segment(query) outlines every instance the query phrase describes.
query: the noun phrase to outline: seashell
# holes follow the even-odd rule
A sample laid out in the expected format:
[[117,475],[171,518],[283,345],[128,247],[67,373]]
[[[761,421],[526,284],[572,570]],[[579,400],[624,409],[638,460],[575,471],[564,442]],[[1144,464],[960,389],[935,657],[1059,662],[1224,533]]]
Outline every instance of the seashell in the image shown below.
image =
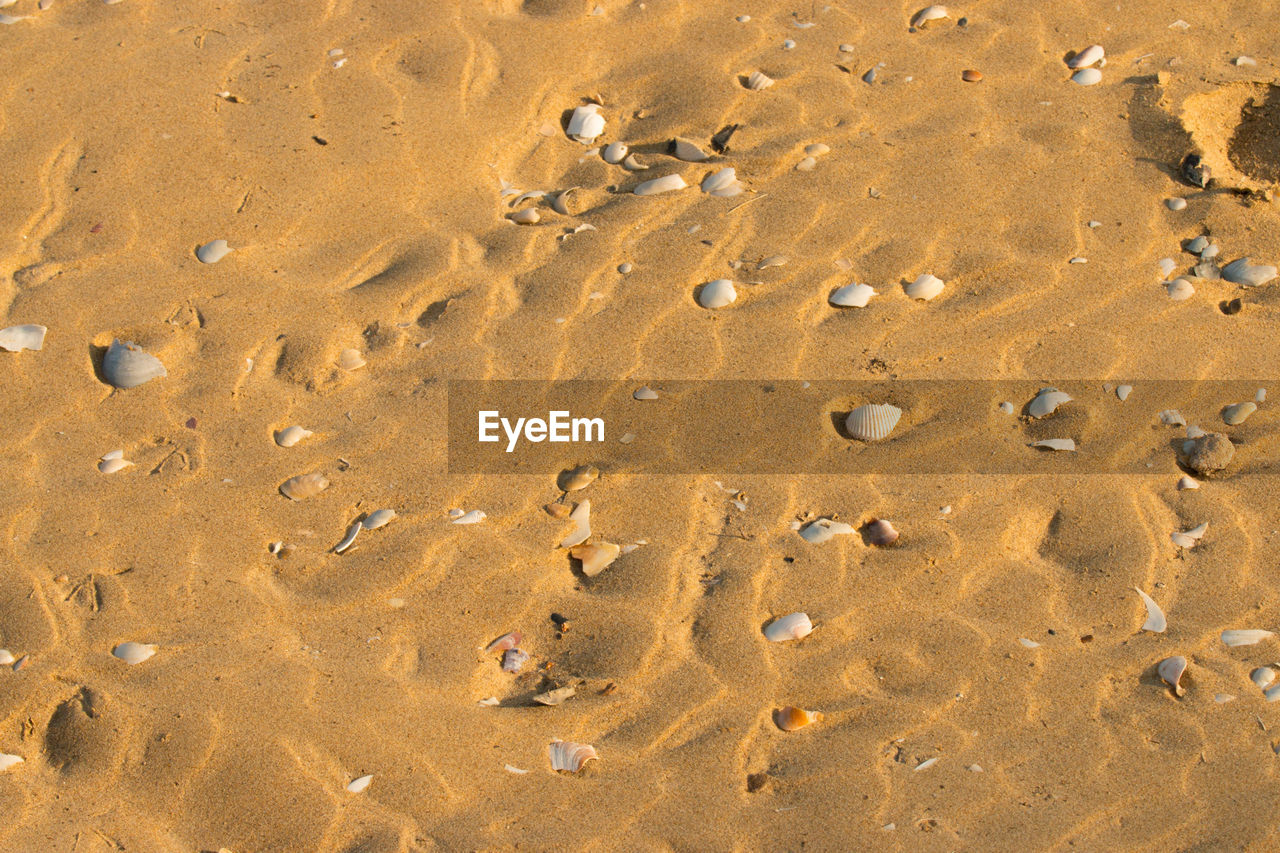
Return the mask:
[[927,769],[937,763],[939,759],[938,757],[933,757],[920,762],[912,770],[916,772]]
[[676,136],[669,144],[669,153],[677,159],[686,162],[700,162],[708,160],[710,155],[703,151],[694,143]]
[[1247,55],[1242,55],[1237,57],[1233,60],[1233,64],[1238,67],[1243,66],[1257,66],[1257,60]]
[[944,290],[944,284],[941,280],[930,274],[923,274],[904,288],[906,295],[913,299],[928,301],[939,295]]
[[1193,284],[1188,278],[1179,275],[1179,277],[1167,283],[1166,288],[1168,296],[1175,301],[1183,301],[1194,295],[1195,291]]
[[1260,405],[1265,402],[1267,392],[1265,388],[1260,388],[1256,391],[1254,401]]
[[603,160],[607,163],[616,165],[621,162],[628,154],[628,146],[620,142],[614,142],[604,147],[601,155]]
[[757,270],[761,270],[773,267],[782,266],[788,262],[788,258],[784,256],[779,255],[777,256],[770,256],[763,259],[757,264]]
[[12,352],[19,352],[23,350],[40,351],[48,328],[40,325],[26,324],[6,328],[0,331],[0,349]]
[[1274,632],[1258,629],[1229,629],[1221,632],[1221,640],[1227,647],[1234,647],[1252,645],[1274,636]]
[[133,466],[134,463],[123,458],[123,450],[116,450],[104,455],[97,465],[100,472],[104,474],[110,474],[115,473],[127,467]]
[[1201,474],[1226,469],[1234,455],[1234,446],[1226,435],[1219,433],[1209,433],[1184,444],[1184,452],[1187,467]]
[[836,289],[828,299],[831,304],[838,307],[866,307],[871,297],[878,295],[870,285],[854,283]]
[[1177,484],[1177,490],[1191,490],[1200,488],[1199,482],[1190,477],[1184,475],[1184,476],[1180,478]]
[[1083,86],[1089,86],[1094,85],[1100,82],[1102,78],[1102,72],[1095,68],[1085,68],[1075,72],[1070,79],[1076,83]]
[[339,554],[350,548],[363,527],[362,522],[357,521],[350,526],[346,534],[339,544],[334,547],[334,552]]
[[879,441],[888,437],[901,418],[902,410],[890,404],[866,404],[852,410],[845,419],[845,427],[847,432],[853,439],[866,442]]
[[114,340],[104,356],[102,368],[103,373],[109,384],[120,389],[128,389],[136,387],[152,379],[167,376],[167,372],[159,360],[134,343]]
[[792,706],[786,706],[774,711],[774,720],[779,729],[786,731],[793,731],[823,719],[823,715],[819,712],[813,712]]
[[772,642],[782,642],[801,639],[813,632],[813,626],[807,614],[799,612],[786,615],[775,620],[765,627],[763,632],[766,639]]
[[1146,631],[1157,632],[1165,632],[1167,625],[1167,620],[1162,610],[1152,598],[1141,589],[1134,587],[1135,591],[1139,594],[1147,610],[1147,618],[1141,629]]
[[943,19],[948,17],[948,11],[946,7],[941,5],[930,5],[918,11],[913,17],[910,22],[910,26],[916,28],[922,28],[931,21]]
[[737,300],[737,295],[732,281],[728,279],[718,279],[702,286],[698,296],[698,302],[703,308],[714,309],[725,307]]
[[1185,533],[1175,531],[1171,536],[1171,540],[1177,547],[1185,549],[1191,549],[1197,544],[1197,540]]
[[479,523],[487,517],[485,512],[477,509],[462,514],[454,518],[451,523],[458,525],[467,525]]
[[1234,695],[1222,693],[1216,693],[1214,697],[1215,702],[1220,704],[1232,701],[1236,698]]
[[280,492],[292,500],[299,501],[317,495],[329,486],[329,481],[321,473],[310,473],[312,474],[299,475],[287,480],[280,486]]
[[1193,266],[1192,273],[1198,278],[1208,280],[1219,280],[1221,277],[1221,272],[1217,265],[1209,262],[1204,262]]
[[1185,248],[1186,252],[1198,255],[1209,245],[1208,238],[1202,235],[1189,240]]
[[1202,260],[1208,260],[1217,257],[1220,253],[1220,247],[1215,244],[1211,244],[1200,252],[1200,256]]
[[10,665],[15,662],[15,658],[11,651],[4,649],[0,649],[0,665]]
[[589,465],[583,465],[575,468],[563,471],[558,479],[558,487],[565,492],[576,491],[587,487],[599,477],[599,471],[596,467]]
[[1205,431],[1196,425],[1191,425],[1186,428],[1187,438],[1192,439],[1199,438],[1206,435]]
[[584,542],[591,536],[591,531],[589,518],[590,514],[590,500],[584,500],[576,506],[568,518],[576,523],[575,529],[559,543],[560,548],[571,548]]
[[999,410],[1005,414],[1010,415],[1014,414],[1015,408],[1011,402],[1005,401],[998,406]]
[[1181,413],[1173,409],[1161,411],[1159,418],[1163,424],[1173,426],[1185,426],[1186,422]]
[[367,774],[354,779],[346,786],[346,790],[351,793],[360,793],[368,788],[373,778],[373,774]]
[[1025,638],[1020,638],[1019,641],[1020,644],[1029,649],[1039,648],[1041,644],[1032,640]]
[[715,172],[708,174],[701,183],[701,190],[705,193],[718,197],[733,197],[739,195],[743,190],[743,186],[736,178],[736,169],[732,167],[725,167]]
[[548,195],[547,191],[543,190],[534,190],[521,193],[509,203],[511,207],[515,207],[527,200],[540,199]]
[[565,686],[538,694],[532,697],[534,702],[547,706],[556,706],[566,701],[574,696],[576,692],[574,687],[570,686]]
[[361,523],[364,530],[372,530],[377,529],[387,524],[396,517],[396,512],[392,509],[381,509],[375,511],[367,516]]
[[1055,451],[1075,451],[1076,447],[1073,439],[1069,438],[1054,438],[1033,442],[1030,446],[1036,448],[1043,448]]
[[823,143],[814,143],[806,146],[804,152],[807,156],[814,157],[825,155],[831,151],[830,147]]
[[1277,267],[1268,265],[1253,265],[1250,258],[1244,257],[1225,265],[1221,270],[1221,277],[1230,282],[1249,287],[1262,285],[1277,277]]
[[816,168],[817,163],[816,159],[810,156],[807,156],[797,163],[796,170],[808,172]]
[[1099,45],[1094,44],[1076,53],[1067,63],[1068,68],[1073,69],[1087,68],[1103,60],[1105,55],[1103,47]]
[[882,519],[875,519],[864,527],[865,542],[870,545],[880,547],[886,547],[894,544],[898,539],[900,535],[893,527],[889,521]]
[[1073,399],[1067,394],[1052,388],[1047,388],[1041,390],[1028,406],[1028,415],[1033,418],[1039,419],[1054,413],[1061,405]]
[[598,759],[598,754],[592,745],[556,740],[550,743],[548,751],[552,771],[567,771],[573,773],[579,772],[588,760]]
[[275,441],[279,446],[287,448],[295,445],[302,440],[311,436],[312,432],[298,425],[294,425],[276,432],[274,437]]
[[504,651],[501,667],[503,671],[513,673],[519,672],[531,655],[517,648],[512,648]]
[[1257,411],[1258,405],[1251,401],[1246,401],[1228,406],[1223,410],[1222,415],[1223,421],[1228,425],[1238,425],[1242,423],[1252,414]]
[[220,260],[232,251],[229,247],[226,239],[216,239],[198,247],[195,252],[196,257],[201,263],[208,264],[213,264]]
[[1254,668],[1250,674],[1250,678],[1256,686],[1264,690],[1275,680],[1275,671],[1267,666]]
[[535,224],[540,221],[540,215],[535,208],[528,208],[514,213],[510,215],[509,220],[517,224]]
[[1211,170],[1198,154],[1190,153],[1185,156],[1180,165],[1180,171],[1183,177],[1191,184],[1202,188],[1207,187],[1211,179]]
[[133,642],[126,642],[116,646],[112,651],[112,655],[130,665],[136,665],[148,659],[154,655],[158,647],[156,645]]
[[983,76],[980,71],[973,69],[967,69],[962,72],[962,80],[966,82],[981,82]]
[[846,535],[855,532],[853,526],[843,522],[836,521],[826,518],[819,518],[800,529],[799,534],[806,541],[812,544],[822,544],[837,535]]
[[1167,278],[1176,268],[1176,262],[1171,258],[1163,258],[1157,263],[1161,271],[1161,279]]
[[1172,211],[1180,211],[1186,208],[1187,204],[1186,199],[1179,197],[1173,197],[1165,200],[1166,207]]
[[578,142],[585,144],[590,144],[603,133],[606,123],[604,117],[599,114],[600,104],[586,104],[575,109],[566,128],[566,135]]
[[763,73],[759,71],[754,71],[749,76],[745,84],[746,88],[753,91],[760,91],[774,84],[774,80]]
[[517,648],[522,639],[522,634],[518,631],[514,631],[503,635],[486,646],[484,650],[487,653],[498,651],[504,652],[511,649]]
[[340,355],[338,361],[338,365],[342,370],[353,371],[366,365],[366,361],[361,353],[355,349],[349,348],[343,350]]
[[1280,685],[1275,685],[1264,691],[1264,697],[1266,701],[1271,702],[1280,700]]
[[634,188],[633,193],[640,196],[647,196],[682,189],[688,186],[682,177],[678,174],[673,174],[640,183]]
[[1185,694],[1185,689],[1180,686],[1179,682],[1187,667],[1186,657],[1176,656],[1165,659],[1157,665],[1157,673],[1173,690],[1175,696],[1180,697]]
[[17,755],[0,753],[0,772],[5,771],[19,764],[25,762],[23,758]]
[[512,773],[523,775],[528,774],[530,771],[518,768],[508,763],[509,764],[504,764],[504,769]]
[[1115,392],[1118,399],[1122,402],[1126,401],[1133,389],[1131,385],[1123,384],[1116,387]]
[[642,386],[633,393],[633,398],[637,400],[655,400],[659,398],[657,392],[654,391],[647,386]]
[[622,160],[622,166],[629,171],[640,171],[647,170],[651,167],[641,162],[634,154],[629,154]]
[[586,543],[570,548],[569,553],[572,558],[580,561],[583,574],[588,577],[595,577],[616,560],[620,553],[620,546],[606,542]]

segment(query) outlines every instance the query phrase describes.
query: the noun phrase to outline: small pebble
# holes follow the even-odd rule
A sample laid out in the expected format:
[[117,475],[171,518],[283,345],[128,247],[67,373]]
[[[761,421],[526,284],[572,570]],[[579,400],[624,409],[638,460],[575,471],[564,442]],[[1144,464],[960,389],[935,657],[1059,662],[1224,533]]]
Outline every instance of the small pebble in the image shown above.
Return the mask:
[[624,262],[617,267],[617,270],[620,274],[625,275],[630,274],[634,266],[628,262]]
[[962,79],[966,82],[980,82],[983,78],[982,72],[971,69],[967,69],[962,72]]
[[1186,199],[1179,197],[1174,197],[1165,200],[1165,204],[1167,208],[1173,211],[1180,211],[1186,208],[1187,204]]

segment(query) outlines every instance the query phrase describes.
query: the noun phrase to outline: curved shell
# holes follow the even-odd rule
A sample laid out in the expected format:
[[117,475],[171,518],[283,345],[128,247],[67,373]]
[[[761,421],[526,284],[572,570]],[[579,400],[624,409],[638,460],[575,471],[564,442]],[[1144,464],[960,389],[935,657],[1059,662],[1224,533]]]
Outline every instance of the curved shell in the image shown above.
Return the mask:
[[733,197],[742,193],[743,187],[736,177],[736,169],[732,167],[725,167],[709,174],[704,178],[700,185],[703,192],[716,197]]
[[110,474],[115,473],[127,467],[133,466],[134,463],[125,459],[121,456],[112,456],[108,454],[111,458],[105,457],[98,462],[97,466],[100,472],[104,474]]
[[157,358],[147,353],[133,342],[122,342],[117,339],[112,342],[104,357],[102,368],[104,376],[111,385],[120,389],[128,389],[136,387],[152,379],[167,376],[167,371]]
[[601,154],[603,160],[607,163],[615,165],[621,163],[628,153],[628,146],[620,142],[614,142],[604,147]]
[[112,650],[112,655],[130,665],[135,665],[147,660],[155,654],[157,646],[150,644],[145,644],[134,642],[126,642],[118,645]]
[[584,542],[591,536],[590,517],[590,500],[584,500],[576,506],[568,518],[576,523],[575,529],[561,541],[559,547],[566,548],[571,548]]
[[786,731],[793,731],[823,719],[823,715],[819,712],[813,712],[792,706],[786,706],[774,711],[774,720],[779,729]]
[[855,307],[859,308],[866,307],[872,297],[878,294],[870,285],[854,283],[836,289],[829,298],[830,304],[839,307]]
[[886,547],[894,544],[898,539],[900,535],[888,520],[882,519],[875,519],[864,528],[867,544],[879,547]]
[[1194,295],[1195,290],[1191,280],[1183,276],[1179,276],[1166,285],[1167,294],[1173,301],[1183,301]]
[[665,192],[683,189],[688,186],[680,174],[671,174],[662,177],[649,180],[641,183],[634,188],[633,193],[639,196],[646,196],[659,194]]
[[931,21],[942,19],[948,17],[948,11],[946,7],[941,5],[932,5],[919,10],[911,20],[910,25],[913,27],[919,28]]
[[1186,691],[1178,684],[1187,667],[1187,659],[1182,656],[1173,656],[1158,663],[1157,672],[1162,679],[1171,686],[1176,696],[1181,697]]
[[605,118],[599,114],[600,105],[595,104],[587,104],[576,108],[571,117],[565,133],[574,140],[584,144],[590,144],[603,133],[605,126]]
[[524,225],[528,225],[535,224],[540,221],[541,217],[536,208],[528,208],[511,214],[509,218],[513,223]]
[[703,308],[714,309],[725,307],[736,301],[737,295],[733,282],[728,279],[718,279],[702,286],[698,296],[698,302]]
[[366,361],[362,354],[359,350],[350,348],[342,350],[338,362],[338,366],[344,370],[351,371],[358,369],[366,365]]
[[1077,69],[1089,67],[1103,60],[1106,55],[1102,46],[1095,44],[1082,50],[1076,54],[1067,62],[1067,66],[1072,69]]
[[201,263],[208,264],[213,264],[220,260],[232,251],[229,247],[226,239],[216,239],[198,247],[195,252],[197,258]]
[[1094,85],[1100,82],[1102,78],[1102,72],[1095,68],[1084,68],[1076,71],[1072,76],[1071,80],[1081,86],[1089,86]]
[[23,350],[40,351],[42,347],[47,328],[41,325],[31,324],[25,324],[6,328],[0,331],[0,349],[12,352],[19,352]]
[[1152,598],[1141,589],[1134,587],[1135,591],[1139,594],[1146,608],[1147,618],[1142,626],[1142,630],[1154,632],[1165,632],[1167,625],[1167,620],[1162,610]]
[[369,514],[361,523],[363,528],[367,530],[371,530],[379,528],[387,524],[396,517],[396,512],[392,509],[381,509]]
[[846,535],[854,532],[855,528],[844,522],[836,521],[826,518],[819,518],[800,529],[799,534],[806,541],[812,544],[822,544],[837,535]]
[[1277,277],[1277,267],[1268,265],[1253,265],[1249,257],[1243,257],[1224,266],[1221,270],[1221,277],[1230,282],[1250,287],[1264,284]]
[[578,773],[587,761],[599,758],[594,746],[586,744],[556,740],[550,743],[548,750],[551,767],[554,771],[567,771],[573,773]]
[[1231,629],[1222,631],[1221,638],[1222,642],[1229,647],[1252,645],[1274,636],[1274,632],[1258,629]]
[[1054,438],[1033,442],[1030,446],[1034,448],[1041,448],[1053,451],[1076,451],[1075,441],[1070,438]]
[[755,91],[760,91],[774,84],[774,80],[763,73],[759,71],[754,71],[748,77],[746,83],[746,88]]
[[616,560],[620,553],[620,546],[606,542],[597,542],[588,544],[582,544],[570,548],[569,553],[572,558],[580,561],[583,574],[588,577],[593,577],[599,574]]
[[1266,689],[1275,679],[1275,671],[1270,667],[1266,666],[1262,666],[1254,669],[1250,674],[1250,679],[1261,689]]
[[908,297],[919,300],[928,301],[941,294],[945,286],[943,281],[928,273],[921,275],[905,287],[905,292]]
[[294,446],[302,440],[311,436],[312,432],[298,425],[294,425],[276,432],[274,438],[278,446],[286,448]]
[[317,495],[329,486],[329,482],[323,474],[317,473],[299,475],[286,480],[280,487],[281,493],[292,500],[298,501]]
[[351,793],[360,793],[368,788],[373,778],[373,774],[367,774],[354,779],[346,786],[346,790]]
[[358,521],[350,525],[346,534],[342,540],[334,547],[334,553],[343,553],[353,545],[362,528],[362,523]]
[[1049,388],[1041,390],[1028,406],[1028,413],[1030,417],[1039,419],[1054,413],[1061,405],[1072,400],[1067,393]]
[[852,438],[866,442],[880,441],[888,437],[901,418],[902,410],[890,404],[867,404],[854,409],[848,415],[845,422],[846,430]]
[[1248,401],[1240,403],[1234,404],[1225,408],[1222,414],[1223,421],[1228,425],[1238,425],[1242,423],[1251,415],[1257,411],[1258,405],[1252,401]]
[[484,511],[476,509],[468,512],[462,513],[454,517],[451,523],[457,525],[469,525],[479,523],[484,520],[487,516]]
[[709,155],[698,147],[698,145],[684,138],[675,137],[669,145],[669,151],[672,156],[679,160],[687,162],[701,162],[709,159]]
[[485,647],[485,652],[504,651],[516,648],[523,639],[520,631],[512,631],[498,638]]
[[801,639],[813,632],[813,626],[808,615],[802,612],[795,612],[776,619],[764,628],[763,632],[766,639],[772,642],[782,642]]

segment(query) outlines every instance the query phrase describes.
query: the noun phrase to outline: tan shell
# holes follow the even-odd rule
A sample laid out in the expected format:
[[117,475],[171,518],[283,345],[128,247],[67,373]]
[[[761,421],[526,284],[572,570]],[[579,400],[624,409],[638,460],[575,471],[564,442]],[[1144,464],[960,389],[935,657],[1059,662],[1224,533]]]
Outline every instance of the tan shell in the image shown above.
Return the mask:
[[754,71],[748,77],[746,83],[746,88],[755,91],[760,91],[774,84],[775,81],[771,78],[759,71]]
[[813,632],[813,625],[808,615],[802,612],[797,612],[786,615],[775,620],[764,628],[763,632],[766,639],[772,642],[782,642],[801,639]]
[[577,545],[571,548],[569,552],[571,557],[580,561],[583,574],[590,578],[599,574],[616,560],[620,553],[620,546],[606,542]]
[[289,479],[280,486],[281,493],[292,500],[298,501],[317,495],[328,487],[330,483],[324,475],[317,473],[299,475]]
[[867,442],[878,441],[887,438],[901,418],[902,410],[890,404],[867,404],[852,410],[846,418],[845,424],[847,432],[854,439]]
[[1161,661],[1157,668],[1157,672],[1162,679],[1172,687],[1175,696],[1181,697],[1185,693],[1185,689],[1180,686],[1179,682],[1187,667],[1187,661],[1185,657],[1179,656],[1174,656]]
[[568,518],[576,523],[576,529],[562,540],[559,547],[570,548],[582,544],[591,536],[590,519],[590,500],[584,500],[576,506]]
[[592,745],[555,740],[549,746],[548,752],[551,766],[554,771],[566,771],[574,773],[579,772],[585,763],[590,760],[600,758]]
[[866,538],[867,544],[879,547],[886,547],[894,544],[898,539],[900,535],[888,520],[882,519],[875,519],[866,525],[863,532]]
[[563,471],[558,478],[558,485],[564,492],[576,491],[585,488],[597,479],[600,471],[592,465],[583,465]]
[[823,719],[823,715],[819,712],[813,712],[792,706],[786,706],[774,711],[774,722],[782,731],[793,731]]
[[355,349],[348,348],[343,350],[339,357],[338,364],[343,370],[352,371],[364,366],[366,361],[361,353]]

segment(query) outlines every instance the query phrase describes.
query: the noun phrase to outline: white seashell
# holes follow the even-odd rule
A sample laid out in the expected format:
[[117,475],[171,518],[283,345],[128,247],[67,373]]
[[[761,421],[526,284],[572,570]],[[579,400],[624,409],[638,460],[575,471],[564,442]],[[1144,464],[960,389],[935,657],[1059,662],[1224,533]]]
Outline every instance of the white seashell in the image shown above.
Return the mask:
[[1266,396],[1266,388],[1259,388],[1255,394],[1254,402],[1260,405],[1265,402]]
[[126,389],[137,387],[152,379],[167,376],[167,372],[159,360],[132,342],[122,342],[117,339],[112,342],[103,359],[103,373],[109,384],[117,388]]
[[1183,416],[1177,410],[1169,409],[1161,412],[1159,416],[1162,423],[1166,425],[1175,426],[1185,426],[1186,422]]
[[362,523],[357,521],[350,526],[346,534],[340,543],[334,547],[334,553],[342,553],[349,548],[353,544],[362,528]]
[[522,650],[517,648],[512,648],[504,651],[502,659],[501,667],[504,672],[518,673],[529,659],[530,655]]
[[647,196],[682,189],[688,186],[680,174],[673,174],[640,183],[634,188],[633,193],[640,196]]
[[515,212],[508,218],[514,223],[523,225],[528,224],[528,225],[535,224],[540,221],[541,217],[536,208],[528,208]]
[[866,307],[871,297],[878,295],[870,285],[856,283],[837,288],[828,299],[832,305],[839,307]]
[[1180,211],[1186,208],[1187,204],[1186,199],[1179,197],[1173,197],[1165,200],[1166,207],[1172,211]]
[[600,105],[595,104],[587,104],[576,108],[571,117],[565,133],[571,138],[583,144],[590,144],[603,133],[605,126],[605,118],[599,114]]
[[1041,644],[1027,638],[1019,638],[1019,643],[1026,648],[1030,649],[1039,648]]
[[1099,83],[1102,78],[1102,72],[1095,68],[1085,68],[1075,72],[1070,79],[1076,83],[1083,86],[1090,86]]
[[655,400],[659,398],[658,394],[647,386],[642,386],[633,393],[633,399],[641,401]]
[[1175,532],[1171,534],[1171,540],[1177,547],[1185,549],[1192,549],[1196,544],[1197,540],[1182,532]]
[[937,763],[939,759],[938,757],[933,757],[920,762],[913,769],[913,771],[918,772],[927,769]]
[[910,20],[910,26],[919,28],[931,21],[942,19],[948,17],[948,11],[946,7],[941,5],[931,5],[918,11],[914,17]]
[[508,763],[509,764],[504,764],[504,769],[511,773],[523,775],[528,774],[530,771],[518,768]]
[[1068,394],[1051,388],[1046,388],[1039,392],[1035,398],[1031,401],[1028,407],[1028,413],[1030,417],[1038,419],[1054,413],[1061,405],[1072,400]]
[[576,506],[570,514],[569,519],[574,522],[576,526],[574,530],[560,542],[559,547],[564,548],[571,548],[584,542],[591,536],[590,517],[590,500],[584,500]]
[[795,168],[796,170],[806,172],[814,170],[816,168],[817,162],[815,158],[811,156],[807,156],[798,162]]
[[1213,263],[1207,261],[1198,264],[1193,267],[1192,272],[1195,277],[1208,280],[1219,280],[1221,277],[1221,272],[1217,266]]
[[1142,626],[1142,630],[1154,632],[1165,632],[1167,625],[1167,620],[1162,610],[1152,598],[1141,589],[1134,587],[1140,596],[1147,610],[1147,618]]
[[1188,476],[1183,475],[1178,482],[1177,485],[1177,490],[1191,490],[1200,488],[1199,482]]
[[367,774],[354,779],[346,786],[346,790],[351,793],[360,793],[368,788],[373,778],[373,774]]
[[17,755],[0,753],[0,772],[5,771],[19,764],[25,762],[23,758]]
[[906,285],[905,290],[907,296],[913,299],[928,301],[939,295],[944,290],[944,284],[941,280],[930,274],[923,274],[910,284]]
[[583,574],[588,577],[593,577],[599,574],[616,560],[620,553],[620,546],[612,543],[599,541],[594,543],[577,545],[569,549],[570,556],[580,562]]
[[733,197],[739,195],[743,190],[743,186],[736,178],[736,169],[732,167],[726,167],[707,175],[701,183],[701,190],[705,193],[718,197]]
[[621,163],[628,153],[628,146],[620,142],[614,142],[604,147],[601,154],[602,158],[606,163],[615,164]]
[[145,661],[154,655],[157,649],[156,645],[133,642],[126,642],[116,646],[112,651],[112,655],[130,665],[135,665]]
[[10,352],[19,352],[23,350],[29,350],[38,351],[42,349],[44,338],[47,330],[44,326],[32,324],[25,324],[6,328],[0,331],[0,348]]
[[338,361],[338,365],[342,370],[353,371],[362,367],[367,363],[362,354],[356,349],[349,348],[343,350]]
[[566,771],[574,773],[578,773],[586,762],[593,759],[598,760],[598,756],[593,746],[586,744],[556,740],[549,745],[549,756],[551,767],[554,771]]
[[1254,669],[1250,674],[1250,678],[1256,686],[1265,690],[1275,679],[1275,671],[1268,666],[1262,666]]
[[641,162],[634,154],[628,154],[622,162],[622,166],[629,171],[638,171],[647,170],[651,167]]
[[329,481],[321,473],[310,473],[312,474],[299,475],[287,480],[280,486],[280,492],[292,500],[298,501],[317,495],[329,486]]
[[1221,636],[1222,642],[1229,647],[1252,645],[1274,636],[1274,632],[1258,629],[1231,629],[1222,631]]
[[670,154],[677,159],[686,162],[702,162],[709,159],[709,155],[692,142],[676,136],[669,145]]
[[1185,531],[1185,535],[1195,540],[1201,539],[1207,531],[1209,523],[1205,522],[1189,530]]
[[232,251],[229,247],[227,241],[223,239],[215,239],[197,248],[195,252],[197,259],[204,264],[213,264],[220,260]]
[[1171,258],[1163,258],[1157,263],[1161,271],[1161,278],[1163,279],[1168,277],[1176,268],[1176,262]]
[[1235,58],[1233,62],[1237,67],[1244,66],[1257,66],[1257,60],[1247,55],[1242,55]]
[[275,442],[280,446],[285,448],[292,447],[302,440],[311,436],[312,432],[298,425],[293,425],[275,433]]
[[[97,463],[98,470],[104,474],[110,474],[115,473],[127,467],[133,466],[133,462],[126,460],[121,457],[116,457],[110,458],[105,457]],[[123,451],[114,451],[118,453]],[[107,455],[112,457],[112,454]]]
[[998,406],[999,410],[1005,414],[1010,415],[1015,413],[1015,406],[1011,402],[1005,401]]
[[1264,691],[1264,697],[1266,701],[1271,702],[1280,700],[1280,685],[1275,685]]
[[1193,284],[1188,278],[1181,276],[1167,283],[1166,288],[1168,296],[1175,301],[1183,301],[1194,295],[1195,291]]
[[1228,425],[1238,425],[1242,423],[1252,414],[1257,411],[1258,405],[1251,401],[1248,401],[1227,406],[1222,413],[1222,420]]
[[1075,451],[1076,447],[1073,439],[1069,438],[1054,438],[1033,442],[1030,446],[1036,448],[1044,448],[1055,451]]
[[6,649],[0,649],[0,665],[12,665],[15,661],[15,657],[12,652]]
[[[1202,437],[1207,434],[1205,431],[1196,425],[1191,425],[1186,427],[1186,437],[1189,439],[1197,439]],[[1183,449],[1188,453],[1191,451]]]
[[485,512],[477,509],[460,515],[454,518],[451,523],[458,525],[467,525],[479,523],[487,517]]
[[381,509],[369,514],[361,523],[362,527],[367,530],[372,530],[377,529],[387,524],[396,517],[396,512],[392,509]]
[[763,632],[766,639],[772,642],[781,642],[800,639],[813,632],[813,626],[807,614],[801,612],[797,612],[778,618],[765,627]]
[[823,544],[837,535],[847,535],[855,532],[855,528],[847,523],[836,521],[826,518],[819,518],[800,529],[799,534],[806,541],[812,544]]
[[698,302],[703,308],[714,309],[725,307],[737,300],[737,295],[733,282],[728,279],[718,279],[702,286],[698,296]]
[[1267,265],[1253,265],[1250,258],[1244,257],[1225,265],[1221,270],[1221,277],[1230,282],[1250,287],[1264,284],[1277,277],[1277,267]]
[[32,16],[13,16],[6,14],[0,14],[0,25],[10,25],[29,18]]
[[1181,697],[1186,691],[1178,684],[1187,667],[1187,661],[1185,657],[1175,655],[1160,662],[1157,668],[1157,672],[1162,679],[1171,686],[1176,696]]
[[1189,240],[1184,250],[1189,253],[1198,255],[1209,245],[1208,238],[1202,235]]
[[823,143],[813,143],[805,147],[804,151],[807,156],[814,157],[825,155],[831,151],[830,147]]
[[1211,244],[1200,252],[1200,256],[1202,260],[1210,260],[1217,257],[1220,253],[1220,247],[1216,244]]
[[1131,385],[1123,384],[1116,387],[1115,392],[1118,399],[1122,402],[1126,401],[1133,389]]
[[784,256],[778,255],[776,256],[770,256],[763,259],[757,264],[757,270],[761,270],[773,267],[782,266],[788,262],[788,258]]
[[749,76],[746,82],[746,88],[755,91],[760,91],[774,84],[775,81],[771,78],[759,71],[754,71]]
[[845,419],[845,429],[851,437],[857,440],[866,442],[879,441],[888,437],[901,418],[902,410],[890,404],[866,404],[852,410]]
[[1103,47],[1099,45],[1095,44],[1082,50],[1076,54],[1067,62],[1067,66],[1072,69],[1086,68],[1095,64],[1103,59],[1105,55]]

